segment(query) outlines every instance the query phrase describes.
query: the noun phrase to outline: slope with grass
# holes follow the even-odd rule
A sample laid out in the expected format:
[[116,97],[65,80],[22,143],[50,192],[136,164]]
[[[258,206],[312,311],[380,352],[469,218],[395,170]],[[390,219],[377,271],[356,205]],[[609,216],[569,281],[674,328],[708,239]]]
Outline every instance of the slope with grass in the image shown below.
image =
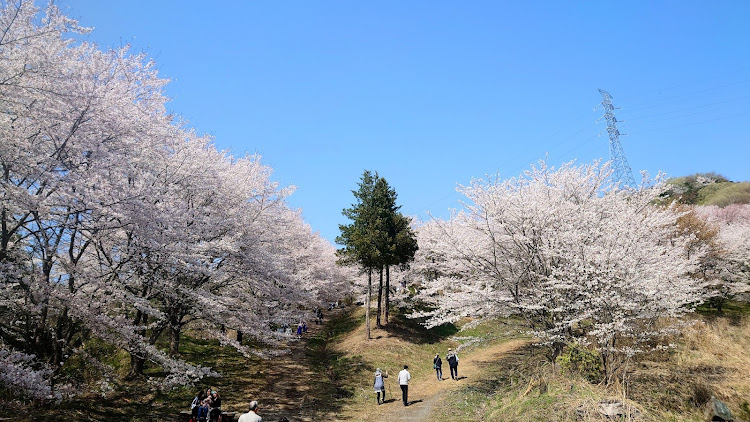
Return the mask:
[[[602,420],[598,410],[600,401],[618,400],[637,412],[641,421],[703,421],[706,404],[712,395],[726,402],[738,420],[750,421],[750,382],[746,379],[750,370],[750,308],[744,303],[734,303],[725,314],[717,314],[706,311],[692,315],[686,322],[693,324],[681,334],[669,340],[675,345],[671,349],[646,353],[629,362],[626,377],[609,386],[593,383],[583,374],[553,368],[544,355],[544,350],[518,334],[522,329],[512,321],[498,321],[460,332],[455,327],[445,326],[437,330],[424,330],[413,321],[398,317],[387,326],[373,330],[373,340],[366,340],[360,315],[358,327],[337,338],[334,348],[343,356],[356,357],[358,365],[351,367],[352,395],[329,420],[352,421],[559,421]],[[450,381],[446,364],[447,381],[437,382],[431,363],[435,352],[444,357],[448,347],[460,347],[459,382]],[[377,406],[372,388],[372,373],[376,367],[389,371],[387,404]],[[404,363],[409,365],[412,376],[409,398],[411,406],[403,407],[395,376]]]
[[693,175],[669,179],[667,182],[670,187],[663,198],[665,203],[676,201],[681,204],[696,205],[715,205],[722,207],[733,204],[741,204],[750,203],[750,182],[733,182],[716,173],[699,173]]
[[[181,346],[181,352],[187,360],[216,368],[224,377],[204,381],[202,387],[212,386],[221,392],[224,410],[243,412],[249,400],[258,399],[263,420],[274,421],[285,415],[292,421],[495,421],[556,421],[601,420],[597,412],[598,401],[618,398],[639,411],[641,421],[702,421],[705,404],[713,395],[726,402],[738,420],[750,421],[750,382],[746,379],[750,369],[750,306],[734,302],[721,314],[705,309],[691,317],[695,323],[681,335],[673,339],[674,349],[646,354],[630,363],[628,375],[616,385],[605,386],[591,382],[581,374],[552,369],[542,349],[520,334],[523,330],[517,320],[500,320],[459,331],[460,326],[446,325],[428,330],[396,311],[389,324],[372,331],[372,339],[365,340],[364,309],[351,307],[328,314],[325,325],[312,325],[308,334],[299,341],[289,342],[289,353],[280,356],[244,357],[216,343],[187,337]],[[116,389],[106,397],[83,397],[58,407],[19,414],[15,420],[122,421],[175,420],[180,410],[186,410],[197,388],[186,388],[158,394],[143,380],[114,385]],[[437,382],[431,360],[437,352],[444,359],[448,347],[460,350],[459,381],[451,381],[446,362],[443,382]],[[403,408],[396,376],[405,363],[409,366],[412,376],[409,398],[412,405]],[[374,369],[387,371],[387,402],[377,406],[372,386]]]

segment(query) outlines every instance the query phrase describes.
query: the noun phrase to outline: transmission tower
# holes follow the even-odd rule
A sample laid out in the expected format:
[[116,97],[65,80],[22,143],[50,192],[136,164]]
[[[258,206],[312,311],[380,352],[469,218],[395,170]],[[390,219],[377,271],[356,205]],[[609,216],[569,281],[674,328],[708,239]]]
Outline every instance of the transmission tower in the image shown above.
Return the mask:
[[604,117],[607,122],[607,131],[609,136],[610,158],[613,171],[613,181],[620,182],[621,187],[628,187],[635,188],[636,186],[632,171],[625,156],[622,146],[619,139],[620,133],[616,126],[617,120],[613,111],[612,96],[607,92],[601,89],[598,89],[603,98],[601,104],[605,111]]

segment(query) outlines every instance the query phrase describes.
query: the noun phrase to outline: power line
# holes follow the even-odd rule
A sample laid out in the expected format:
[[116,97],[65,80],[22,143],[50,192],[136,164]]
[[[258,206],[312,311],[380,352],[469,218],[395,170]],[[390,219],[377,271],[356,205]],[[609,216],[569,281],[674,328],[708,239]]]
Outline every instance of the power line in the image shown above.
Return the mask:
[[[750,98],[750,94],[749,96],[745,96],[704,104],[698,105],[691,107],[668,111],[656,114],[651,114],[639,117],[628,117],[628,121],[650,119],[682,112],[689,112],[714,106],[724,104],[740,101]],[[665,119],[670,119],[690,116],[696,114],[703,113],[702,111],[697,113],[690,113],[664,118]]]

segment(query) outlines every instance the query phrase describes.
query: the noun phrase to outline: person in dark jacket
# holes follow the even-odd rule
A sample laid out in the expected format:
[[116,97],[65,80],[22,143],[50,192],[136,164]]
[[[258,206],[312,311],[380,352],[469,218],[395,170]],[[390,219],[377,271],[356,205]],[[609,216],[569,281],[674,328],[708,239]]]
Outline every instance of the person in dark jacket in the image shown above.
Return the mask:
[[449,348],[447,353],[446,360],[448,361],[450,369],[452,379],[458,380],[457,368],[459,360],[456,352]]
[[220,419],[221,413],[221,397],[217,391],[213,390],[211,396],[211,403],[209,413],[209,422],[216,422]]
[[442,381],[442,371],[441,367],[442,365],[442,361],[439,355],[440,354],[436,354],[433,360],[433,366],[436,371],[436,373],[438,381]]

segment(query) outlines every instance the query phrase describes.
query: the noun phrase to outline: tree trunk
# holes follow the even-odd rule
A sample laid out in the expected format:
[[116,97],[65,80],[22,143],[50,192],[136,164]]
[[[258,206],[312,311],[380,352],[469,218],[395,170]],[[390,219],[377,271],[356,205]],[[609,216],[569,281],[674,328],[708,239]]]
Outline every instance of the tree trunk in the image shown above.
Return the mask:
[[379,286],[377,302],[377,306],[376,327],[381,329],[382,300],[383,292],[383,270],[382,265],[379,269]]
[[372,269],[368,267],[368,285],[366,299],[366,332],[367,340],[371,339],[370,332],[370,306],[372,286]]
[[126,378],[130,380],[134,379],[142,375],[145,363],[145,359],[131,352],[130,357],[130,370]]
[[58,318],[55,331],[53,349],[54,347],[53,358],[53,367],[58,368],[63,361],[63,357],[65,344],[64,343],[63,338],[65,338],[64,332],[66,328],[68,321],[68,307],[66,306],[63,310],[62,314]]
[[386,265],[386,273],[385,296],[385,324],[388,324],[389,322],[390,290],[389,286],[390,278],[389,267],[390,266]]
[[[130,370],[126,378],[129,379],[133,379],[143,375],[143,371],[145,362],[144,358],[139,356],[134,352],[130,350]],[[134,320],[134,325],[138,326],[142,324],[143,326],[147,325],[148,319],[148,315],[147,315],[140,311],[136,311],[136,316]],[[141,336],[145,336],[145,330],[139,329],[135,332]]]
[[179,346],[181,330],[179,324],[170,324],[169,329],[169,335],[170,339],[169,348],[169,356],[177,356],[179,353]]
[[615,354],[614,349],[616,341],[616,337],[614,335],[611,340],[607,340],[606,345],[606,349],[601,351],[601,357],[603,366],[604,378],[604,385],[610,385],[614,378],[614,374],[615,370],[614,366]]

